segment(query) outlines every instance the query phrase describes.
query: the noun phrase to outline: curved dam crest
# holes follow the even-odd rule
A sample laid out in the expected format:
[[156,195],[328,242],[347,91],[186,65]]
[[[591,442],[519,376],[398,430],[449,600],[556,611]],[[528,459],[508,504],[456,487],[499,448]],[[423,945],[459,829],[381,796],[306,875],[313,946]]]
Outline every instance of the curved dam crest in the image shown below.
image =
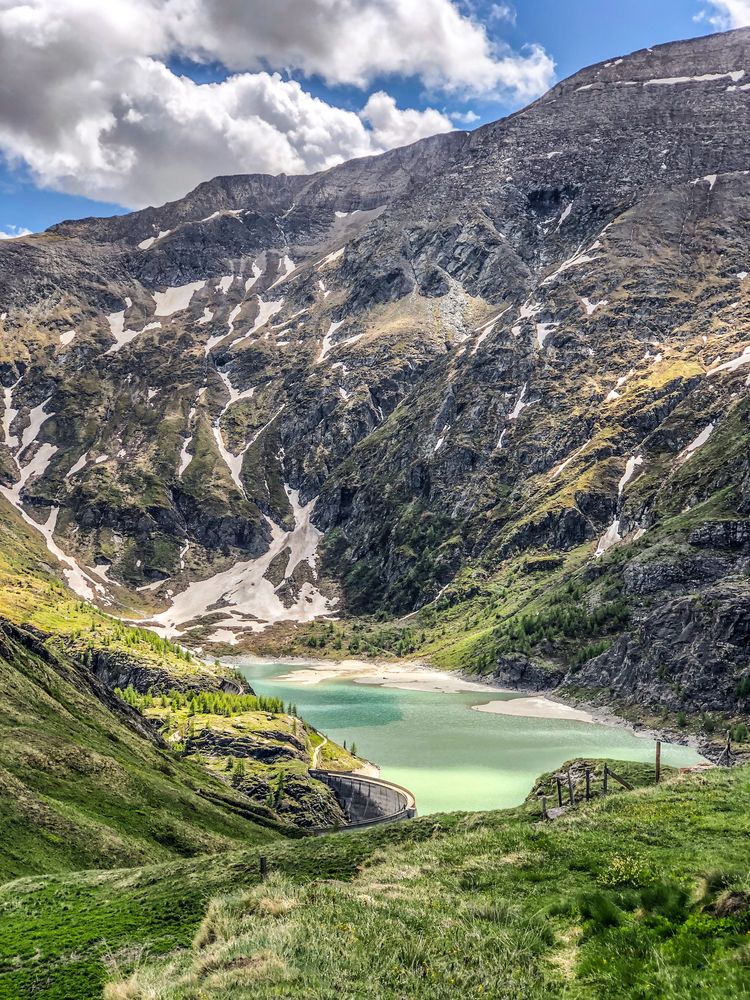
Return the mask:
[[[328,785],[334,792],[350,822],[342,831],[362,829],[406,819],[414,818],[417,814],[416,802],[413,794],[407,789],[380,778],[366,777],[349,772],[339,772],[311,769],[310,776]],[[315,832],[331,832],[325,830]]]

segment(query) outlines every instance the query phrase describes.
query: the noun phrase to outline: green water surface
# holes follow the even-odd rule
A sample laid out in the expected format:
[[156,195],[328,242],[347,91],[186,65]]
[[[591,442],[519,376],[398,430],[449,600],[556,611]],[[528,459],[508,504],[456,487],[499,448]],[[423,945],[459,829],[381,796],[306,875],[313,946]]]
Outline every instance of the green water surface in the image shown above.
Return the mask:
[[[335,678],[312,685],[279,679],[308,667],[272,663],[250,664],[239,658],[233,661],[259,694],[275,695],[296,705],[299,715],[338,743],[356,744],[358,754],[380,765],[382,777],[407,787],[415,794],[419,813],[504,808],[521,803],[539,773],[552,770],[568,758],[585,756],[642,761],[654,760],[655,745],[652,740],[638,737],[623,728],[563,720],[535,719],[489,714],[470,710],[472,705],[519,696],[500,692],[434,693],[373,686]],[[695,750],[676,745],[663,745],[662,760],[668,765],[685,766],[702,760]]]

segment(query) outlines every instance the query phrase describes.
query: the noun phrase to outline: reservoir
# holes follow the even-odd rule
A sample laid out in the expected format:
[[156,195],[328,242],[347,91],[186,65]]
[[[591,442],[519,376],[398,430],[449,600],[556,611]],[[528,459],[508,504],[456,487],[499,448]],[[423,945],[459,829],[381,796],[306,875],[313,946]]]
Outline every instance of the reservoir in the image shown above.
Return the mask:
[[[636,761],[654,761],[655,743],[624,728],[568,719],[530,718],[471,710],[472,706],[521,697],[489,688],[456,691],[410,690],[364,683],[357,679],[325,676],[318,683],[310,683],[311,666],[247,661],[239,657],[229,662],[248,679],[258,694],[275,695],[296,706],[299,715],[337,743],[356,744],[357,754],[379,765],[382,777],[408,788],[415,794],[420,816],[437,811],[498,809],[517,805],[525,798],[538,774],[555,769],[567,759],[584,756]],[[696,751],[683,746],[663,744],[662,760],[665,765],[688,766],[702,759]]]

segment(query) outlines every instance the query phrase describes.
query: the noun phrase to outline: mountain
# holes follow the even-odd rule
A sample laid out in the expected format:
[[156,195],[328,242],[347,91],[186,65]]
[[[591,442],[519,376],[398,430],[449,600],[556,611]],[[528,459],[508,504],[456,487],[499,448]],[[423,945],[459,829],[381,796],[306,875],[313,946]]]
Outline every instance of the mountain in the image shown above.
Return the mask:
[[96,867],[119,868],[270,842],[289,829],[267,816],[241,813],[245,800],[192,762],[177,762],[155,730],[74,660],[46,646],[38,635],[3,624],[0,628],[0,697],[3,707],[0,735],[2,762],[0,769],[0,829],[3,845],[0,874],[6,880],[33,873]]
[[1,495],[44,540],[66,582],[79,596],[205,651],[300,639],[323,646],[332,628],[308,623],[337,616],[338,647],[419,651],[436,662],[489,673],[502,681],[679,712],[745,713],[750,692],[748,582],[750,312],[749,29],[651,48],[583,70],[522,111],[470,133],[455,132],[309,176],[216,177],[177,202],[116,218],[81,220],[0,245],[0,376],[4,389]]
[[[331,790],[307,773],[322,737],[272,699],[257,699],[242,678],[227,669],[203,663],[179,647],[147,631],[127,626],[73,595],[54,575],[42,538],[34,535],[15,511],[0,511],[0,709],[0,879],[85,868],[116,868],[209,854],[299,835],[302,829],[343,823],[341,809]],[[329,740],[322,755],[328,768],[350,769],[359,763]],[[239,760],[242,777],[229,773]]]

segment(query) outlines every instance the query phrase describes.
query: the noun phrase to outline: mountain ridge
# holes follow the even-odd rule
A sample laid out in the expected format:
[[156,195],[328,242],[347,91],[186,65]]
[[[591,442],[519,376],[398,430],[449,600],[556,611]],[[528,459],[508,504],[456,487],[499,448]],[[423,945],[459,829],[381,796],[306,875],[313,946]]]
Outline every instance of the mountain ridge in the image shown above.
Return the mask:
[[[72,222],[0,248],[5,445],[0,450],[3,495],[76,565],[65,572],[113,607],[125,600],[158,630],[202,649],[299,642],[317,617],[342,616],[342,639],[351,642],[347,614],[421,615],[419,651],[449,665],[488,671],[509,683],[516,674],[607,691],[606,698],[645,698],[668,709],[741,711],[733,692],[746,674],[746,661],[717,647],[712,670],[727,669],[719,698],[692,647],[664,667],[680,691],[655,682],[639,637],[656,593],[666,607],[717,586],[744,602],[748,544],[719,526],[747,517],[747,404],[740,389],[746,363],[748,242],[746,138],[750,125],[746,28],[645,50],[582,70],[521,111],[469,133],[453,132],[307,176],[215,178],[176,202],[114,219]],[[652,683],[640,686],[622,672],[624,641]],[[586,601],[585,621],[567,622],[570,587]],[[597,652],[590,670],[575,662],[583,645]]]

